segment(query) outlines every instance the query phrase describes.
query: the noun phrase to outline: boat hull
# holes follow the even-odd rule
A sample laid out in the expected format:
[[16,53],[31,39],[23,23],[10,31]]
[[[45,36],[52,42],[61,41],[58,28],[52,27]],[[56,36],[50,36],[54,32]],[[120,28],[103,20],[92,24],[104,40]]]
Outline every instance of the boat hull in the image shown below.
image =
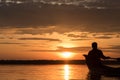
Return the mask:
[[95,74],[100,75],[111,76],[115,76],[120,77],[120,68],[116,68],[104,65],[99,65],[101,66],[95,65],[93,64],[90,58],[86,55],[84,55],[86,62],[87,65],[89,70],[90,74],[94,74],[97,75]]

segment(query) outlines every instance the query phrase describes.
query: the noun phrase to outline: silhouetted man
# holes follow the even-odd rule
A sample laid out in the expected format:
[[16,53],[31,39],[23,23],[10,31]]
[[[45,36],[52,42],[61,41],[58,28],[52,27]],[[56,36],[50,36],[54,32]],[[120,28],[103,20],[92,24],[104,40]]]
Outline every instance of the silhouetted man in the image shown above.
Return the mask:
[[93,42],[92,45],[92,49],[93,50],[89,51],[88,56],[90,61],[91,59],[92,65],[101,67],[102,66],[101,59],[109,59],[111,57],[108,57],[104,56],[102,51],[98,49],[97,43],[95,42]]
[[96,71],[101,73],[99,74],[120,74],[120,68],[119,67],[117,68],[107,66],[102,64],[101,58],[102,59],[110,59],[110,57],[108,57],[104,56],[102,51],[98,49],[97,44],[98,43],[94,42],[92,44],[92,49],[93,50],[89,51],[88,55],[84,55],[86,59],[86,62],[88,66],[88,68],[92,70],[92,71]]

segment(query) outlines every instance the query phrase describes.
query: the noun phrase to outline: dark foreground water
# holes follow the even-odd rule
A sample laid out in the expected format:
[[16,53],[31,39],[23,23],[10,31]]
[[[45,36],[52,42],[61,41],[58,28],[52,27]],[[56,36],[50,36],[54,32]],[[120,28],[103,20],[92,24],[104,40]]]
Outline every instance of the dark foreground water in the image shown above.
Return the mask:
[[[88,73],[89,71],[86,65],[69,65],[65,64],[67,65],[0,65],[0,80],[91,80]],[[118,77],[109,77],[101,76],[101,78],[97,77],[99,78],[95,79],[93,80],[120,80],[120,78]]]

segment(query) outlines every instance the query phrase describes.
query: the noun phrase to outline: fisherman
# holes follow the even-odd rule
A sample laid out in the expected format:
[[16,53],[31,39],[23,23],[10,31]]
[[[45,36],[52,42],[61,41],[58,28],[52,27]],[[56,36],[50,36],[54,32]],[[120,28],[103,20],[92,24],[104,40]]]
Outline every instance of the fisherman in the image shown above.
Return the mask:
[[98,48],[97,44],[98,43],[94,42],[92,44],[92,51],[91,49],[88,53],[88,55],[82,55],[85,57],[87,65],[90,71],[97,74],[102,75],[100,74],[109,75],[117,75],[117,77],[119,73],[120,75],[120,68],[119,67],[117,68],[112,67],[108,66],[107,66],[103,64],[102,63],[101,59],[114,59],[106,56],[104,56],[103,52],[99,49]]
[[88,54],[89,60],[91,60],[93,66],[94,65],[99,67],[103,66],[102,63],[101,59],[110,59],[110,57],[108,57],[104,56],[102,51],[99,49],[98,50],[97,42],[93,42],[92,45],[92,50],[90,50]]

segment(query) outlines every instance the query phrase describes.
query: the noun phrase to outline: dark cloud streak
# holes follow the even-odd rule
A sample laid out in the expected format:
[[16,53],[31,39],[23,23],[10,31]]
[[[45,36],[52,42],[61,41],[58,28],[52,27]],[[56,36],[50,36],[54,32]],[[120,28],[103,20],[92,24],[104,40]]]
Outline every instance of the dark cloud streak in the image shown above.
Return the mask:
[[0,44],[8,44],[6,45],[11,44],[23,44],[25,43],[20,43],[8,42],[0,42]]
[[54,41],[62,41],[58,39],[46,38],[18,38],[18,40],[41,40]]
[[73,52],[80,52],[85,51],[90,49],[90,47],[76,47],[68,48],[62,47],[58,47],[58,49],[54,50],[30,50],[28,51],[39,52],[67,52],[65,51],[70,52],[68,51]]
[[106,36],[100,36],[98,37],[93,37],[96,39],[110,39],[114,37]]
[[81,41],[90,40],[92,39],[86,38],[87,39],[81,38],[83,39],[71,39],[71,41]]
[[116,49],[120,50],[120,45],[109,45],[111,46],[107,49]]

